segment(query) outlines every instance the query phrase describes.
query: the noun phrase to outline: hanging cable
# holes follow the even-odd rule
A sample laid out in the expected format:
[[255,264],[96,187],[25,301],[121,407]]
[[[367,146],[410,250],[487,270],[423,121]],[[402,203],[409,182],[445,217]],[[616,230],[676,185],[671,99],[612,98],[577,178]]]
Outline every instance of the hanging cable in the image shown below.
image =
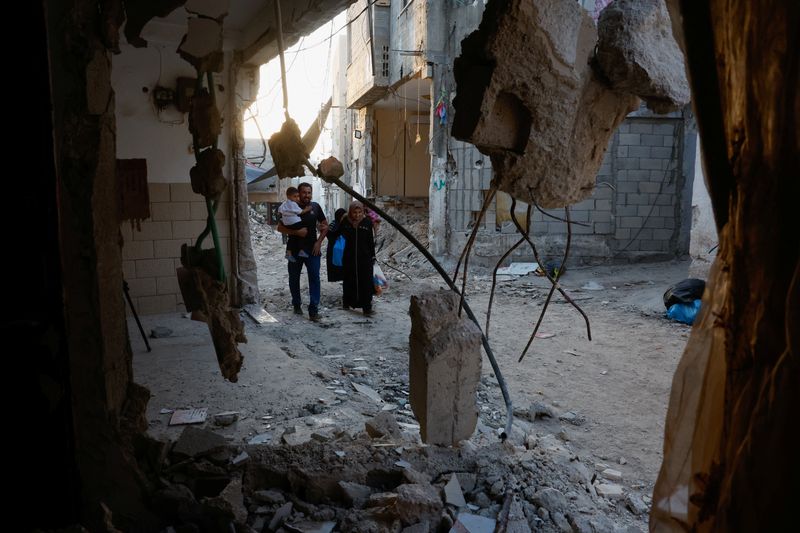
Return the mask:
[[288,96],[287,79],[285,65],[283,40],[281,12],[280,5],[280,0],[275,0],[275,14],[277,22],[277,35],[281,72],[281,79],[283,94],[283,106],[286,120],[290,120],[288,108]]

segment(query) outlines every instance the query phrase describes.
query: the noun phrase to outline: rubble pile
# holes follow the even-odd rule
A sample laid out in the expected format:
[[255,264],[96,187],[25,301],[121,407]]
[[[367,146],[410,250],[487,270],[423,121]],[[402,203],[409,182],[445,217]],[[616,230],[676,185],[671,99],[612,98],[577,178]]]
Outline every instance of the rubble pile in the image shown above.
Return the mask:
[[[434,272],[433,268],[415,246],[386,221],[380,223],[380,228],[376,238],[376,252],[379,260],[408,274],[413,277]],[[385,211],[415,237],[424,247],[428,248],[428,214],[426,210],[384,205],[380,207]],[[384,270],[387,275],[402,275],[395,271],[390,269]]]
[[496,431],[480,423],[477,433],[456,447],[422,446],[418,435],[401,427],[387,411],[365,422],[360,429],[345,429],[333,425],[293,444],[285,437],[280,444],[233,445],[211,430],[188,427],[171,447],[165,445],[162,465],[157,468],[161,485],[153,494],[153,505],[169,531],[272,532],[418,532],[449,531],[492,532],[497,528],[514,531],[631,533],[645,530],[649,499],[624,487],[622,473],[604,464],[586,465],[569,448],[569,444],[553,434],[539,434],[531,421],[542,414],[542,408],[533,406],[515,419],[513,437],[504,443],[498,440]]

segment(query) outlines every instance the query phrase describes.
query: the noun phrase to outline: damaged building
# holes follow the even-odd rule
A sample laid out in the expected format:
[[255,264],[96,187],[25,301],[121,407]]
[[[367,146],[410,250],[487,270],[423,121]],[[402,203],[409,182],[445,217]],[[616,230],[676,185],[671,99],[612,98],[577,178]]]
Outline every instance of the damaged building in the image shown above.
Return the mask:
[[[475,70],[458,81],[456,57],[464,55],[462,62],[475,61],[464,54],[462,40],[478,29],[487,2],[370,2],[362,0],[348,8],[348,33],[338,44],[334,97],[338,106],[348,110],[335,115],[334,155],[345,163],[351,186],[366,195],[417,213],[428,222],[430,249],[438,256],[458,256],[477,221],[494,175],[490,143],[503,141],[465,137],[458,101],[459,83],[483,84]],[[547,40],[561,32],[568,41],[584,31],[586,44],[599,41],[600,50],[593,60],[597,75],[624,77],[625,53],[639,57],[628,68],[660,76],[654,87],[644,87],[650,80],[631,81],[613,87],[622,94],[640,95],[645,101],[630,97],[622,120],[608,129],[608,143],[595,150],[601,160],[579,201],[569,200],[573,224],[572,257],[576,263],[674,258],[689,253],[692,191],[697,153],[697,130],[689,103],[689,93],[677,44],[659,33],[669,26],[666,10],[648,2],[636,20],[621,22],[628,14],[606,12],[605,20],[593,21],[594,1],[559,7],[560,21],[545,19],[555,8],[547,3],[528,16],[533,23],[555,26]],[[476,262],[491,265],[518,239],[510,216],[511,196],[501,189],[483,215],[474,248]],[[546,214],[534,209],[531,227],[547,256],[561,255],[566,237],[566,223],[547,215],[563,218],[563,209],[551,209]],[[539,109],[533,125],[541,132],[525,131],[530,138],[552,135],[541,143],[559,143],[572,124],[571,111],[555,107]],[[615,28],[623,24],[644,37],[638,44],[651,55],[619,49]],[[567,67],[575,53],[565,42],[544,61],[562,62]],[[510,75],[534,76],[543,65],[533,58]],[[554,171],[540,153],[541,167],[525,161],[525,172],[533,175]],[[523,223],[527,205],[518,194],[517,215]],[[589,116],[590,104],[584,110],[577,101],[570,104],[580,116]],[[533,259],[522,247],[511,256],[517,260]],[[577,164],[568,153],[554,153],[566,164]],[[512,103],[497,102],[513,115],[519,113]],[[546,93],[536,94],[535,89],[518,87],[538,98],[546,97]],[[586,77],[589,64],[570,75]],[[538,200],[540,206],[553,207],[544,196]],[[564,124],[565,131],[556,134],[555,123]],[[539,84],[556,83],[543,76]],[[576,51],[588,59],[589,49]],[[501,127],[490,135],[501,135]]]
[[[256,448],[243,478],[238,460],[219,438],[188,433],[181,445],[156,441],[147,434],[149,390],[135,381],[126,291],[144,312],[175,311],[193,307],[179,281],[180,268],[206,269],[221,311],[201,303],[216,349],[218,319],[236,348],[237,308],[257,298],[256,266],[250,247],[241,124],[246,105],[255,97],[257,67],[276,55],[279,11],[287,44],[349,7],[349,42],[368,38],[369,48],[347,46],[346,106],[339,144],[352,188],[428,212],[431,251],[457,257],[475,223],[481,224],[474,253],[490,262],[516,239],[507,223],[513,199],[551,210],[571,204],[574,220],[577,255],[589,261],[621,254],[684,254],[688,248],[691,189],[697,149],[693,123],[703,137],[703,162],[719,245],[699,316],[674,378],[666,422],[663,465],[651,499],[650,531],[781,531],[795,529],[798,431],[800,255],[793,205],[797,196],[800,9],[791,2],[666,2],[672,33],[685,56],[692,101],[691,115],[681,94],[666,104],[663,91],[603,65],[603,15],[596,24],[577,2],[349,0],[187,2],[49,1],[33,4],[10,20],[30,21],[30,49],[9,51],[34,90],[23,104],[10,106],[24,133],[15,135],[12,155],[35,163],[35,172],[8,180],[21,213],[8,221],[11,257],[2,325],[12,347],[10,377],[21,385],[9,406],[10,527],[28,530],[132,531],[226,531],[279,530],[294,506],[314,524],[296,521],[283,530],[311,531],[321,523],[347,531],[374,524],[392,531],[493,530],[495,525],[455,515],[478,475],[487,484],[504,530],[541,525],[543,531],[604,531],[605,522],[583,522],[574,502],[546,488],[521,496],[493,474],[488,460],[453,447],[419,446],[399,460],[385,441],[368,455],[356,437],[338,453],[315,442],[304,448]],[[534,484],[553,465],[531,452],[529,461],[503,465],[518,478]],[[248,516],[243,495],[269,508],[270,520]],[[547,236],[560,251],[564,226],[545,217]],[[368,439],[392,435],[397,429],[378,420],[367,429]],[[191,105],[189,117],[181,110],[186,98],[210,98],[212,106]],[[558,475],[560,481],[592,486],[577,471]],[[514,57],[528,52],[531,59],[551,64],[513,64]],[[415,398],[434,413],[435,393]],[[551,86],[517,74],[539,71]],[[339,519],[333,504],[359,509]],[[335,478],[344,463],[351,464],[350,478]],[[574,458],[565,455],[558,470],[566,472]]]

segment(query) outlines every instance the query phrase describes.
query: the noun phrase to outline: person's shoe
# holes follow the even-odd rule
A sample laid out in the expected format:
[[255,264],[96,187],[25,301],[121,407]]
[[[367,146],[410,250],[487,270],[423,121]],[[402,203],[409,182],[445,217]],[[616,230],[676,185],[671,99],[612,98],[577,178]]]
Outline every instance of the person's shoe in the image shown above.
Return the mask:
[[374,310],[370,308],[369,309],[365,309],[363,310],[363,314],[368,317],[371,317],[375,315],[376,314]]
[[295,307],[294,305],[294,314],[301,315],[303,314],[302,309],[300,305],[296,305]]
[[320,320],[320,315],[316,312],[309,312],[309,319],[314,322],[319,322]]
[[348,301],[343,299],[342,304],[342,309],[347,310],[352,308],[352,306],[347,302]]

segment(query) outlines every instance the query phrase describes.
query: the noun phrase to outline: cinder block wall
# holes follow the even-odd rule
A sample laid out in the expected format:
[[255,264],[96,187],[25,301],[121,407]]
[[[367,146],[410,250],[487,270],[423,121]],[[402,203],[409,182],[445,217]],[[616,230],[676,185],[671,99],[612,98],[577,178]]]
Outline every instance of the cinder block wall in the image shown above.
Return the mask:
[[[684,158],[685,118],[679,113],[657,117],[644,109],[630,114],[613,136],[596,179],[597,184],[591,197],[570,207],[571,219],[584,225],[572,225],[571,263],[589,263],[610,260],[626,260],[675,256],[688,253],[688,244],[681,236],[690,220],[685,212],[686,202],[691,196],[692,173],[687,174]],[[492,173],[490,160],[471,145],[451,140],[450,152],[454,159],[457,174],[447,189],[447,206],[449,233],[448,249],[451,255],[459,255],[481,207],[483,199],[489,188]],[[515,227],[509,222],[498,224],[496,217],[496,202],[492,202],[486,214],[475,244],[475,255],[489,263],[498,258],[519,239]],[[562,255],[566,237],[566,223],[547,217],[535,209],[532,219],[533,234],[544,256]],[[515,259],[533,259],[529,246],[521,246],[511,256]],[[564,218],[564,209],[547,211],[553,215]],[[518,209],[518,218],[523,221],[525,205]]]
[[[194,193],[189,183],[149,183],[150,208],[151,218],[141,223],[141,231],[132,228],[130,222],[124,222],[120,228],[124,242],[123,249],[123,271],[125,279],[128,283],[131,297],[138,313],[143,315],[186,311],[177,281],[176,270],[180,265],[181,244],[193,244],[206,226],[207,212],[203,197]],[[220,240],[226,272],[230,273],[230,202],[220,202],[215,217],[220,236]],[[203,248],[214,247],[210,235],[203,241]]]

